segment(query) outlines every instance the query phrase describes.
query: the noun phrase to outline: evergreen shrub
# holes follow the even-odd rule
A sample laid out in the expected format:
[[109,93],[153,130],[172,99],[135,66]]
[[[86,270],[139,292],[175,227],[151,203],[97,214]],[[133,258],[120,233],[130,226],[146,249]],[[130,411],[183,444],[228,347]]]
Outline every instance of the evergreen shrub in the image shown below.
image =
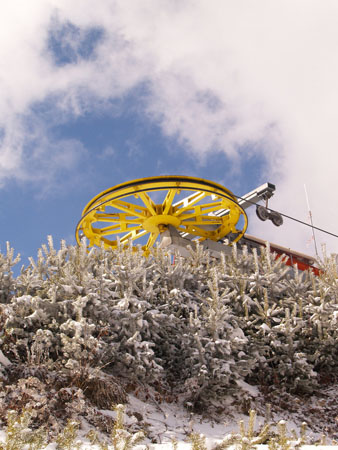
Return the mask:
[[104,392],[114,392],[108,400],[123,404],[126,398],[125,389],[142,384],[153,386],[164,395],[180,395],[190,407],[198,408],[229,395],[242,395],[248,384],[268,384],[292,393],[312,392],[323,378],[333,376],[338,367],[338,330],[337,269],[334,257],[323,259],[323,274],[317,277],[310,273],[288,268],[281,259],[275,260],[266,247],[260,254],[250,253],[244,248],[240,253],[235,246],[230,257],[222,256],[220,260],[213,259],[199,247],[191,251],[188,258],[175,257],[175,265],[164,251],[155,248],[149,257],[144,257],[141,250],[130,247],[112,252],[94,248],[88,252],[85,243],[80,246],[68,246],[62,241],[60,250],[55,250],[51,236],[39,251],[37,259],[31,258],[29,266],[22,268],[20,275],[13,277],[12,266],[18,262],[9,246],[6,255],[0,254],[0,370],[3,387],[0,394],[0,416],[4,418],[9,405],[15,404],[14,382],[26,393],[28,407],[37,408],[38,384],[53,385],[58,395],[63,388],[65,396],[72,389],[67,420],[72,416],[71,410],[90,416],[83,402],[97,406],[100,401],[94,393],[97,386]]

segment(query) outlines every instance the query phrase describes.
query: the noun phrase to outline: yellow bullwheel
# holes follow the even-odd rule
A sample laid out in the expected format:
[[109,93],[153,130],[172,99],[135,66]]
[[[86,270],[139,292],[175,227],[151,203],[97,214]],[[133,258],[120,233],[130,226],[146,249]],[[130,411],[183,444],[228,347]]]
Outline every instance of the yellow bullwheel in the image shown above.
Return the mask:
[[168,226],[172,226],[182,235],[188,235],[192,238],[201,240],[206,239],[217,241],[231,233],[233,242],[237,242],[243,235],[247,227],[247,217],[245,211],[238,203],[233,193],[221,185],[204,179],[182,176],[162,176],[139,179],[120,184],[104,191],[92,199],[83,210],[82,216],[76,228],[76,237],[78,244],[84,235],[88,240],[90,246],[103,246],[107,248],[117,248],[119,242],[126,245],[128,241],[139,241],[146,253],[154,245],[160,234],[166,230]]

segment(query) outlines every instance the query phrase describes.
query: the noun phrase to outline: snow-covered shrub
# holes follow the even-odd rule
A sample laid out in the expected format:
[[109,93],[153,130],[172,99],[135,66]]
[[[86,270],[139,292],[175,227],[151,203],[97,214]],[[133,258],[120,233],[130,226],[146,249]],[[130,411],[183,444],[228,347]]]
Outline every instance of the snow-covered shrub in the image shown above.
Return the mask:
[[20,260],[20,255],[14,256],[14,251],[7,242],[6,250],[7,250],[5,255],[0,252],[0,303],[3,304],[10,303],[16,283],[13,274],[12,267],[17,264]]
[[[112,251],[93,249],[87,253],[86,245],[68,246],[63,242],[57,251],[50,237],[47,246],[42,246],[36,261],[32,259],[17,278],[1,276],[7,293],[1,297],[1,349],[5,357],[18,366],[45,367],[73,375],[73,379],[90,368],[122,378],[132,386],[138,383],[151,384],[163,392],[178,393],[195,407],[208,401],[238,392],[248,383],[271,385],[292,392],[310,392],[323,377],[324,373],[334,373],[338,365],[338,340],[337,271],[332,258],[323,261],[323,274],[318,277],[286,267],[282,259],[274,259],[267,247],[259,254],[234,247],[231,257],[223,256],[220,261],[214,260],[198,246],[186,259],[175,257],[175,265],[164,251],[156,249],[146,259],[140,249],[129,248]],[[1,261],[12,261],[1,266],[7,274],[14,256],[2,257]]]
[[33,427],[46,426],[51,437],[62,430],[68,420],[78,420],[81,416],[90,424],[105,432],[111,431],[114,425],[113,420],[103,415],[99,410],[104,409],[111,409],[114,404],[127,401],[127,396],[119,381],[115,377],[105,374],[98,370],[84,370],[72,371],[63,367],[29,366],[13,364],[6,369],[8,379],[1,384],[0,399],[0,419],[5,422],[8,410],[20,412],[25,409],[29,409]]

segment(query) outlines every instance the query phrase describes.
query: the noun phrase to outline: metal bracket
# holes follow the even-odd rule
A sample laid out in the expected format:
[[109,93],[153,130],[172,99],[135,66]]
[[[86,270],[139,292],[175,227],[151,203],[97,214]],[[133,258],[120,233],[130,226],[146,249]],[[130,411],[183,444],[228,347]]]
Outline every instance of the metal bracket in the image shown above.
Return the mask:
[[257,203],[261,200],[265,200],[266,202],[273,196],[276,189],[275,185],[271,183],[268,182],[258,187],[252,191],[246,194],[240,198],[238,198],[238,202],[241,206],[244,210],[245,209]]
[[[165,231],[161,233],[160,237],[160,241],[159,248],[165,248],[176,249],[180,255],[186,257],[190,254],[189,250],[189,246],[193,248],[198,242],[185,237],[182,237],[175,227],[169,225]],[[204,241],[199,241],[199,245],[206,250],[208,250],[211,256],[218,258],[220,258],[220,253],[231,254],[232,251],[231,248],[223,243],[214,241],[209,239],[202,240]]]

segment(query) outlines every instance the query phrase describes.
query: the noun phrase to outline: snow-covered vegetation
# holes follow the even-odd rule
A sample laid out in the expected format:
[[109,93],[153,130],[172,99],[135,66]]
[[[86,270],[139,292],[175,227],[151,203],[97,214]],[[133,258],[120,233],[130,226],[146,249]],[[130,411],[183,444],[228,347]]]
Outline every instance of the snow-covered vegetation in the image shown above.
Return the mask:
[[[67,246],[63,241],[60,250],[55,250],[50,237],[35,259],[14,278],[12,267],[20,261],[9,247],[6,254],[0,255],[0,420],[6,425],[9,411],[29,410],[33,427],[46,426],[51,437],[58,435],[69,419],[84,422],[104,432],[112,432],[115,422],[111,415],[101,413],[114,405],[127,403],[128,393],[145,398],[151,393],[157,402],[182,402],[192,414],[206,412],[215,419],[225,413],[229,400],[241,411],[248,413],[258,392],[277,407],[276,399],[307,399],[321,388],[335,384],[338,365],[338,283],[335,257],[324,258],[321,276],[288,268],[281,259],[275,260],[266,247],[259,255],[233,249],[232,256],[214,260],[200,248],[193,249],[189,258],[175,258],[175,265],[165,252],[155,249],[149,258],[144,257],[140,249],[130,248],[113,251],[93,249],[88,253],[85,246]],[[330,438],[337,438],[333,418],[326,430]],[[136,432],[141,426],[134,422],[131,431]]]

